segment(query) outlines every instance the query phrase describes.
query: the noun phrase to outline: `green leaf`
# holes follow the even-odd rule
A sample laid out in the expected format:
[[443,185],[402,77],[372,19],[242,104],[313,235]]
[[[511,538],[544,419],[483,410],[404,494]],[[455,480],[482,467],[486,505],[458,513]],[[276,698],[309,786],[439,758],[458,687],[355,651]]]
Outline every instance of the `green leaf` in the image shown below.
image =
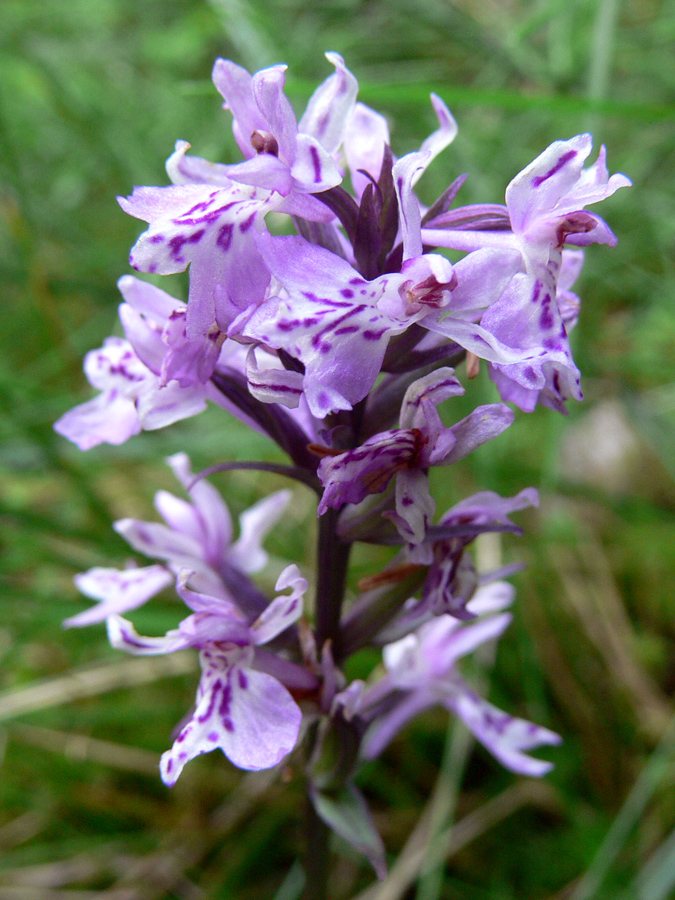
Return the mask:
[[386,864],[384,843],[376,829],[366,802],[358,788],[351,781],[335,792],[322,792],[314,788],[310,790],[311,800],[318,815],[330,828],[350,845],[368,859],[380,881],[386,877]]

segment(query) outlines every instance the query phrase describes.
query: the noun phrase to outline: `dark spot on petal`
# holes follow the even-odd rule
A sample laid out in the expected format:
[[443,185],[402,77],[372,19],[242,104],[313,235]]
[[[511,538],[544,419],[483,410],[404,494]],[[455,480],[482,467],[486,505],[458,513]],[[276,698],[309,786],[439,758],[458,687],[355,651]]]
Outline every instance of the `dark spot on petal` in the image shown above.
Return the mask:
[[312,160],[314,171],[314,182],[319,183],[322,179],[322,175],[321,164],[317,150],[315,146],[310,146],[310,153]]
[[571,160],[577,156],[577,151],[572,149],[560,157],[558,161],[547,173],[542,176],[535,176],[532,180],[532,185],[535,189],[559,171]]
[[549,330],[553,327],[554,323],[553,317],[549,308],[543,308],[540,317],[540,327],[544,330]]
[[230,223],[226,223],[220,227],[216,241],[216,245],[220,247],[226,253],[231,247],[234,225]]
[[244,221],[239,227],[241,232],[244,233],[249,230],[255,221],[257,213],[253,213],[249,218]]

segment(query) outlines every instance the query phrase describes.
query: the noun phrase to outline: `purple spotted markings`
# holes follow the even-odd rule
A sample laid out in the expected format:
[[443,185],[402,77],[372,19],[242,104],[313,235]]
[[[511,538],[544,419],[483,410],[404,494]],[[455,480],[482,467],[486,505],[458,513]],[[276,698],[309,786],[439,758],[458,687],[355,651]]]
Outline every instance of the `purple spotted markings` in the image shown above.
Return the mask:
[[195,572],[184,568],[179,575],[178,592],[192,612],[177,628],[158,638],[141,637],[129,621],[118,615],[108,617],[108,630],[112,645],[136,655],[156,655],[193,647],[199,648],[202,673],[194,711],[169,750],[161,758],[161,773],[166,784],[173,785],[187,761],[219,747],[234,764],[243,769],[256,770],[275,766],[295,747],[303,714],[283,682],[286,678],[293,686],[316,687],[316,678],[291,662],[278,666],[274,675],[259,669],[258,648],[293,625],[302,614],[302,599],[308,584],[294,564],[284,570],[277,581],[276,590],[291,589],[290,594],[277,595],[250,626],[244,615],[223,589],[216,596],[194,590],[189,586]]
[[511,412],[503,403],[482,406],[453,426],[445,428],[436,408],[444,400],[462,394],[464,389],[451,368],[441,368],[412,384],[405,393],[401,407],[400,428],[374,435],[357,448],[335,456],[326,456],[320,463],[318,473],[325,490],[318,509],[319,515],[331,508],[338,509],[346,503],[358,504],[370,494],[384,491],[392,479],[396,477],[395,508],[382,513],[394,523],[405,541],[415,545],[423,540],[435,510],[435,502],[430,494],[427,470],[432,466],[447,466],[457,461],[485,442],[499,435],[514,420]]

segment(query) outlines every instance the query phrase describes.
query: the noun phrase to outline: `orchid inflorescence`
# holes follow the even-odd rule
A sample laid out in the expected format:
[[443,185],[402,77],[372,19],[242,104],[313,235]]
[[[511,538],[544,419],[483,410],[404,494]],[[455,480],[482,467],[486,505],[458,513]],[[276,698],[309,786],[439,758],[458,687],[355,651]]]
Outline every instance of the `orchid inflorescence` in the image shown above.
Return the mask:
[[[112,644],[133,654],[163,654],[186,648],[199,649],[202,672],[194,710],[161,760],[161,778],[172,786],[189,759],[219,747],[237,767],[252,770],[274,767],[308,734],[305,769],[317,814],[340,832],[339,791],[366,822],[368,810],[351,785],[360,760],[376,757],[412,717],[435,704],[450,709],[503,764],[519,774],[542,776],[551,766],[528,752],[559,740],[555,733],[500,711],[479,696],[459,672],[458,660],[505,631],[514,591],[501,572],[479,573],[467,548],[483,532],[519,531],[509,516],[539,501],[533,488],[507,499],[486,491],[456,504],[436,521],[428,474],[431,466],[450,466],[507,429],[515,416],[505,401],[529,412],[539,403],[564,412],[567,399],[583,397],[567,334],[578,318],[579,299],[571,290],[589,243],[617,243],[605,221],[584,209],[631,182],[606,170],[604,149],[586,169],[592,138],[587,133],[551,145],[507,185],[506,204],[455,205],[465,176],[457,177],[430,208],[423,208],[413,189],[431,161],[454,140],[458,126],[439,96],[431,97],[439,128],[415,151],[397,159],[391,151],[386,118],[356,100],[357,82],[337,53],[325,54],[336,71],[317,88],[299,122],[284,92],[286,66],[276,65],[251,75],[233,62],[219,59],[212,74],[245,160],[228,166],[188,155],[189,144],[180,140],[166,164],[171,186],[137,188],[119,203],[127,213],[149,224],[131,251],[131,266],[142,272],[165,275],[190,270],[188,303],[128,274],[119,280],[124,338],[112,337],[85,358],[85,373],[100,395],[65,414],[55,428],[82,449],[123,442],[143,429],[157,429],[199,413],[211,402],[272,439],[288,457],[288,464],[225,463],[220,468],[261,468],[296,479],[317,493],[319,518],[316,591],[310,627],[302,612],[308,582],[295,563],[282,570],[271,601],[251,577],[268,563],[261,541],[285,511],[292,493],[281,489],[243,513],[236,541],[228,508],[215,488],[194,473],[184,453],[167,460],[190,501],[160,490],[155,504],[165,524],[125,519],[114,525],[130,546],[155,564],[121,570],[96,568],[76,577],[77,587],[99,604],[65,622],[72,627],[106,621]],[[163,637],[142,637],[124,616],[172,585],[191,613]],[[446,427],[437,406],[466,392],[456,368],[472,374],[483,359],[501,398]],[[400,548],[386,568],[361,582],[361,592],[346,592],[350,548],[357,541]],[[346,681],[342,663],[365,645],[382,648],[382,663],[367,681]],[[378,872],[383,863],[374,843],[368,853]],[[454,265],[439,249],[465,253]]]

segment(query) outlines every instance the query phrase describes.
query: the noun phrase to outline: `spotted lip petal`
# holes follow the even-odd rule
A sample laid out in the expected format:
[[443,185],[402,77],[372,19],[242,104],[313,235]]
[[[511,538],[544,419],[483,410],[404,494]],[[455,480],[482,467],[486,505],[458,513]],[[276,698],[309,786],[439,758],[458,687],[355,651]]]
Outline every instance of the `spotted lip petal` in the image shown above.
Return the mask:
[[258,238],[258,244],[270,270],[286,289],[288,297],[268,301],[253,314],[243,332],[244,336],[277,349],[283,349],[305,365],[303,388],[311,413],[319,419],[338,409],[349,409],[367,394],[378,375],[390,335],[405,331],[405,323],[397,322],[379,311],[376,304],[390,283],[400,283],[401,276],[385,276],[368,283],[348,263],[329,251],[296,237],[272,237],[262,233]]
[[193,715],[180,732],[172,748],[162,755],[160,766],[162,778],[168,786],[174,785],[186,762],[197,756],[219,747],[239,769],[258,770],[275,766],[292,750],[297,741],[302,715],[300,709],[284,686],[272,676],[243,666],[232,661],[232,654],[220,652],[214,647],[202,651],[200,658],[203,673],[197,696],[197,704]]
[[[490,251],[504,275],[513,264],[511,255],[515,249],[522,260],[506,285],[492,278],[492,297],[483,289],[480,306],[486,310],[475,333],[467,336],[465,323],[440,315],[435,328],[490,363],[490,373],[502,397],[529,411],[539,402],[564,412],[567,398],[581,399],[580,374],[572,359],[565,324],[573,325],[578,298],[569,292],[571,281],[569,268],[562,281],[561,251],[564,244],[586,246],[592,243],[616,244],[616,238],[603,219],[583,208],[606,198],[631,183],[623,174],[608,175],[603,146],[594,165],[582,168],[592,148],[591,135],[582,134],[565,141],[556,141],[510,182],[505,195],[512,232],[484,230],[467,230],[437,227],[422,230],[422,239],[429,243],[469,251],[469,256],[456,266],[459,284],[458,301],[471,302],[462,296],[462,264],[469,266],[470,279],[476,280],[471,260]],[[452,217],[441,217],[429,224],[452,226]],[[521,353],[521,359],[508,359],[509,354]]]
[[206,405],[206,387],[196,383],[183,389],[176,380],[164,386],[159,376],[145,365],[135,352],[130,342],[120,338],[112,337],[106,339],[102,347],[87,354],[85,358],[85,374],[92,385],[102,391],[98,397],[67,412],[53,425],[56,431],[76,443],[81,449],[86,450],[105,442],[118,446],[143,429],[151,430],[160,428],[203,411]]
[[502,296],[484,315],[482,324],[497,337],[525,350],[528,357],[523,362],[512,364],[499,364],[496,368],[497,378],[510,379],[523,390],[513,393],[508,392],[508,380],[501,381],[502,396],[525,408],[533,408],[542,392],[554,390],[562,405],[569,396],[581,401],[580,373],[573,360],[567,332],[555,296],[556,280],[552,272],[548,277],[538,278],[524,274],[515,276]]
[[318,419],[341,409],[349,409],[368,394],[379,374],[390,337],[402,333],[413,321],[423,323],[444,304],[452,278],[452,266],[438,255],[426,255],[409,260],[402,272],[382,275],[368,282],[345,260],[326,249],[309,243],[300,237],[274,237],[262,232],[256,239],[268,269],[284,290],[269,299],[252,314],[242,331],[244,337],[286,352],[304,365],[303,390],[311,412]]
[[[112,645],[136,655],[157,655],[191,647],[199,647],[202,673],[194,712],[179,734],[171,749],[162,755],[161,770],[163,779],[169,786],[174,784],[186,762],[198,755],[220,747],[233,763],[243,769],[256,770],[275,766],[294,748],[303,715],[285,686],[272,675],[255,668],[255,647],[275,637],[296,621],[302,612],[302,598],[309,584],[292,564],[284,570],[277,581],[277,590],[292,589],[290,594],[277,596],[251,626],[231,600],[192,589],[189,584],[194,573],[184,568],[179,574],[178,591],[193,612],[179,626],[162,637],[150,638],[140,636],[129,622],[116,614],[107,619]],[[301,667],[292,667],[294,677],[302,673]]]

